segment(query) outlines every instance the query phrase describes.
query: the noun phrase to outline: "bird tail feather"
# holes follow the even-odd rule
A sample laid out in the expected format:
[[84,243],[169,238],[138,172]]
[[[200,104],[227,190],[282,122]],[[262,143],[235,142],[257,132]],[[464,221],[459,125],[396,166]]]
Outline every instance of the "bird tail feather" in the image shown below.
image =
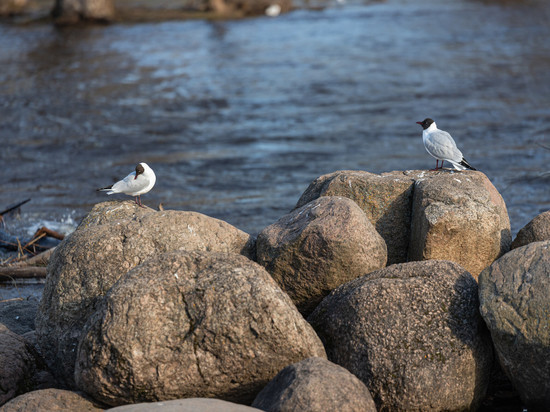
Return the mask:
[[110,186],[102,188],[96,189],[96,191],[108,191],[107,194],[110,195],[114,193],[115,193],[112,189],[113,185],[110,185]]
[[467,159],[462,158],[462,160],[459,164],[463,166],[468,169],[476,171],[477,169],[471,166],[466,160]]

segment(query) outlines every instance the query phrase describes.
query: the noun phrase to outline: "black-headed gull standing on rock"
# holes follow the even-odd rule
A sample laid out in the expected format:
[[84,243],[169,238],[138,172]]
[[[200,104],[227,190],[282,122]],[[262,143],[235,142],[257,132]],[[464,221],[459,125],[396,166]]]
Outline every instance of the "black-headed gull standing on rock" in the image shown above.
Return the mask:
[[121,193],[135,197],[135,203],[142,207],[140,196],[150,191],[156,183],[156,177],[154,172],[146,163],[142,162],[137,165],[134,172],[131,173],[123,179],[108,187],[97,189],[97,191],[107,191],[108,195],[119,193]]
[[[463,156],[461,151],[457,147],[455,142],[449,133],[438,129],[434,120],[427,118],[425,120],[416,123],[421,125],[423,129],[423,139],[424,145],[427,151],[432,157],[436,158],[436,168],[431,170],[443,169],[443,162],[447,161],[453,165],[455,169],[460,170],[470,169],[473,170],[477,170],[469,164]],[[441,166],[437,167],[441,159]]]

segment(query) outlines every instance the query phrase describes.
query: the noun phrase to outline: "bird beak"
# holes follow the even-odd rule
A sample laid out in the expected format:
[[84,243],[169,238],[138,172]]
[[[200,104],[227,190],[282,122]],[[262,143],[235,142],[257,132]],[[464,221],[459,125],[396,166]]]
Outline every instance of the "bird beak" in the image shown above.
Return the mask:
[[419,121],[415,123],[418,123],[416,124],[422,125],[422,122]]
[[134,180],[136,180],[138,176],[137,173],[134,178]]

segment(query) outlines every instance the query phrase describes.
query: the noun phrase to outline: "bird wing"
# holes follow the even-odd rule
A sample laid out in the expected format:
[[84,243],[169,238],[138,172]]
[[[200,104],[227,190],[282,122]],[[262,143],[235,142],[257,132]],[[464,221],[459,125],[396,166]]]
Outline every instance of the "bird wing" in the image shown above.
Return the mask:
[[136,172],[132,172],[122,180],[118,182],[113,185],[111,191],[114,193],[122,193],[127,194],[132,196],[136,193],[144,189],[148,184],[148,179],[141,179],[142,175],[135,179]]
[[425,142],[426,149],[432,156],[439,159],[452,160],[459,162],[462,160],[463,156],[461,152],[457,147],[455,142],[451,135],[444,131],[438,130],[431,133]]

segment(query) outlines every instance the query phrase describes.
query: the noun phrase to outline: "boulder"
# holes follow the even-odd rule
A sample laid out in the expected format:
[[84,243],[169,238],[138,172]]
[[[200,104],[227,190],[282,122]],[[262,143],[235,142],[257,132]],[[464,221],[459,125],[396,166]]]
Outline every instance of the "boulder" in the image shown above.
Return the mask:
[[52,370],[58,377],[64,379],[69,386],[73,386],[74,365],[77,347],[84,323],[95,310],[96,305],[118,279],[131,269],[151,257],[171,250],[198,250],[242,253],[252,257],[254,246],[252,237],[227,223],[195,212],[163,211],[146,214],[141,217],[82,228],[69,235],[56,249],[50,260],[47,277],[36,320],[36,330],[40,348]]
[[325,344],[328,359],[346,368],[365,383],[373,397],[379,410],[404,411],[468,410],[476,408],[484,397],[489,380],[493,357],[490,337],[478,310],[478,289],[475,279],[459,265],[446,261],[426,261],[392,265],[352,281],[338,288],[325,298],[308,319]]
[[548,297],[550,293],[550,241],[532,243],[513,250],[502,257],[481,273],[479,280],[480,307],[482,315],[490,331],[500,363],[505,372],[529,409],[545,411],[550,410],[550,301]]
[[387,244],[388,264],[406,262],[408,246],[410,235],[411,213],[412,196],[415,177],[425,172],[396,172],[384,173],[380,175],[363,171],[339,171],[321,176],[313,181],[299,199],[296,208],[302,207],[313,200],[323,196],[341,196],[353,200],[365,213],[378,232]]
[[13,399],[0,408],[0,412],[21,412],[44,411],[51,412],[58,411],[99,412],[104,410],[102,408],[83,394],[59,389],[43,389],[26,393]]
[[195,397],[214,397],[230,401],[249,404],[260,390],[286,365],[313,356],[326,356],[320,340],[287,296],[261,266],[238,254],[206,252],[172,252],[157,256],[130,271],[113,286],[86,325],[78,350],[75,377],[78,386],[96,399],[109,405]]
[[45,368],[44,362],[33,348],[20,336],[12,332],[4,325],[0,323],[0,406],[17,395],[32,390],[36,383],[35,375],[41,370]]
[[6,301],[0,303],[0,323],[4,324],[11,331],[20,335],[35,330],[35,318],[39,302],[37,298],[31,297],[30,299]]
[[409,252],[409,260],[445,259],[458,263],[471,273],[476,279],[481,271],[510,249],[511,239],[510,224],[505,204],[497,190],[483,173],[475,171],[459,172],[440,172],[431,178],[416,180],[413,199],[413,214]]
[[259,234],[256,245],[257,261],[264,266],[284,291],[288,293],[302,314],[306,317],[328,293],[338,286],[362,275],[385,266],[387,257],[385,242],[376,231],[363,211],[351,199],[338,197],[322,197],[311,202],[283,217],[273,224],[267,227]]
[[550,211],[547,211],[538,215],[519,231],[511,246],[511,250],[534,242],[550,240]]
[[79,224],[76,230],[83,229],[94,226],[115,222],[121,220],[129,220],[141,218],[146,215],[157,212],[155,210],[148,207],[140,207],[133,200],[119,201],[108,201],[99,203],[93,206],[92,210],[85,216]]
[[126,405],[108,409],[109,412],[196,412],[248,412],[261,411],[258,409],[247,406],[217,399],[199,398],[189,398],[187,399],[180,399],[168,401],[149,403],[143,403]]
[[376,406],[365,384],[347,370],[325,359],[319,358],[309,358],[285,368],[261,391],[253,402],[252,406],[269,412],[298,411],[318,412],[333,411],[362,412],[376,412]]

